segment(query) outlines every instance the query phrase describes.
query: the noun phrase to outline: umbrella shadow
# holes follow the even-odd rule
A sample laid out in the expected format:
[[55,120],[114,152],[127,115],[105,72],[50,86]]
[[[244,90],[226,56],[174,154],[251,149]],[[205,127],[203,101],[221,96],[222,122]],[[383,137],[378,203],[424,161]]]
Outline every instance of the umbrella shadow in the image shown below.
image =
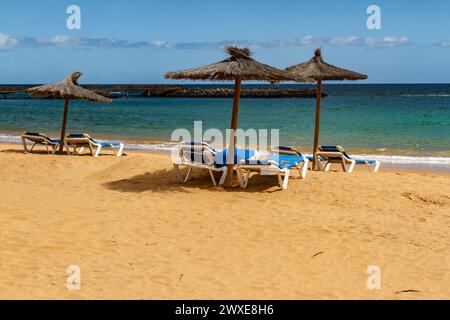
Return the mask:
[[[272,179],[270,183],[268,179],[262,179],[268,177],[260,177],[259,182],[245,190],[241,189],[238,185],[234,185],[233,188],[214,187],[208,172],[200,171],[193,172],[191,179],[186,183],[182,183],[177,179],[174,169],[161,169],[154,171],[145,173],[127,178],[104,183],[103,185],[106,189],[127,193],[142,193],[147,191],[164,193],[167,192],[183,192],[188,193],[197,190],[206,190],[212,192],[229,192],[252,193],[269,193],[281,191],[279,188],[273,188],[274,184]],[[219,181],[219,177],[216,176],[216,181]]]

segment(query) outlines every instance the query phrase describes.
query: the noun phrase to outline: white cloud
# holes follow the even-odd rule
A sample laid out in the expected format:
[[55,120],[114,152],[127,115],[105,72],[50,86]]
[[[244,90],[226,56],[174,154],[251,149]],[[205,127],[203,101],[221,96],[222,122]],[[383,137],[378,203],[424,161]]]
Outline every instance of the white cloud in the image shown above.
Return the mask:
[[367,47],[374,48],[389,48],[393,47],[404,46],[409,44],[409,40],[408,37],[403,36],[401,37],[386,37],[379,39],[381,38],[366,38],[365,43]]
[[[301,38],[285,39],[247,40],[234,40],[214,42],[185,42],[171,43],[159,40],[155,41],[147,41],[131,42],[126,40],[122,40],[103,38],[84,38],[72,37],[65,35],[57,35],[53,37],[35,38],[14,38],[6,34],[0,33],[0,49],[4,48],[21,47],[66,47],[89,48],[146,48],[158,50],[171,49],[187,50],[220,48],[227,44],[230,45],[243,46],[253,48],[299,47],[310,46],[357,46],[371,48],[388,48],[409,45],[409,38],[404,36],[399,37],[371,38],[367,38],[355,36],[342,37],[322,38],[309,35]],[[450,46],[449,41],[440,45],[443,46]]]
[[445,40],[441,41],[435,44],[435,46],[443,48],[447,48],[450,47],[450,40]]
[[16,46],[18,42],[18,40],[6,34],[2,33],[0,33],[0,49],[10,48]]

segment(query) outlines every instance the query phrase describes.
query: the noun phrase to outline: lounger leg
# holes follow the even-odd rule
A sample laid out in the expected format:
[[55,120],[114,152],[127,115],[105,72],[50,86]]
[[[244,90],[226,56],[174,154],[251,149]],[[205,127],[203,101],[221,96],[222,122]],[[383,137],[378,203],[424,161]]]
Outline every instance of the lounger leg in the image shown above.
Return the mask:
[[180,166],[175,164],[173,165],[174,169],[175,173],[176,173],[177,177],[181,183],[184,183],[184,179],[180,171],[179,167]]
[[301,179],[305,179],[308,171],[309,163],[309,159],[304,158],[303,165],[301,170],[300,171],[300,175]]
[[102,147],[100,144],[97,148],[96,153],[95,151],[94,157],[98,157],[102,148]]
[[22,142],[24,150],[24,153],[27,154],[28,152],[27,146],[25,138],[22,138]]
[[331,162],[327,162],[324,170],[326,172],[330,171],[332,163]]
[[248,182],[250,177],[251,171],[252,170],[245,171],[244,169],[244,173],[243,175],[241,169],[237,168],[237,174],[239,183],[241,188],[246,189],[248,186]]
[[121,143],[119,149],[118,153],[117,151],[117,156],[120,157],[123,155],[124,145],[125,144]]
[[244,188],[244,183],[243,179],[244,179],[242,175],[241,169],[237,168],[236,167],[237,176],[240,187],[244,189],[245,187]]
[[348,172],[347,165],[346,167],[345,160],[342,159],[341,165],[343,169],[344,172]]
[[184,180],[184,183],[187,183],[190,179],[190,177],[192,172],[192,168],[193,167],[189,168],[188,172]]
[[288,184],[290,175],[290,171],[291,170],[287,169],[286,170],[283,182],[281,186],[283,190],[286,190],[288,188]]
[[44,143],[45,146],[47,151],[47,154],[50,154],[50,149],[49,151],[48,143]]
[[357,162],[353,160],[350,165],[349,170],[348,168],[348,173],[352,173],[355,167],[356,163]]
[[213,171],[210,169],[209,168],[209,172],[214,186],[217,187],[217,185],[214,175]]
[[280,187],[283,188],[283,179],[280,171],[277,171],[277,174],[279,182]]
[[223,170],[223,172],[221,178],[219,182],[219,186],[223,185],[225,182],[227,174],[227,170],[226,166]]
[[378,172],[381,164],[380,161],[376,161],[374,170],[373,171],[374,173]]
[[248,170],[245,176],[244,185],[246,189],[248,187],[248,183],[250,178],[250,176],[252,172],[252,170]]
[[33,143],[32,148],[31,146],[30,153],[31,153],[36,145],[36,143]]

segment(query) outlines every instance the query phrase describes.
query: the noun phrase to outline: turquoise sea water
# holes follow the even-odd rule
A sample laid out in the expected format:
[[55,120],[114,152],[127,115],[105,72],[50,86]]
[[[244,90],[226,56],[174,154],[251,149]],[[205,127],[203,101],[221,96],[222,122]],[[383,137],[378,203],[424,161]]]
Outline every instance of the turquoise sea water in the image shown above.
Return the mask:
[[[330,95],[322,101],[321,144],[339,144],[358,153],[392,156],[450,157],[450,85],[327,85],[324,90]],[[93,104],[81,101],[72,101],[69,117],[68,132],[88,132],[101,138],[115,139],[132,143],[135,147],[151,148],[153,144],[168,142],[173,130],[177,128],[192,128],[194,121],[203,120],[203,129],[214,128],[224,129],[229,126],[231,114],[231,99],[140,98],[115,99],[112,104]],[[279,129],[281,144],[299,146],[306,150],[310,150],[313,142],[315,99],[242,99],[239,117],[239,127],[243,129],[252,128]],[[25,130],[43,132],[57,136],[59,132],[63,108],[63,101],[53,100],[34,100],[18,95],[14,99],[0,100],[0,136],[3,141],[17,141],[16,136]]]

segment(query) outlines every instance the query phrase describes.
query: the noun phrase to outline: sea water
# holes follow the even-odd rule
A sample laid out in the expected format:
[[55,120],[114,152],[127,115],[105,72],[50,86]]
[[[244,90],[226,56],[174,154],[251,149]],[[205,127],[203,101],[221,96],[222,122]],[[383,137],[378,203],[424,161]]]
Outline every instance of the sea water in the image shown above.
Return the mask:
[[[320,141],[322,145],[342,145],[353,154],[368,155],[380,159],[385,163],[437,165],[450,166],[450,85],[440,84],[389,85],[349,84],[325,85],[324,90],[329,96],[322,100]],[[98,104],[81,101],[71,101],[67,133],[87,132],[96,137],[124,141],[128,148],[146,150],[163,150],[172,148],[170,141],[172,130],[179,128],[193,129],[193,121],[203,120],[203,129],[216,128],[223,130],[229,127],[231,115],[231,99],[165,98],[140,98],[132,93],[129,99],[116,99],[110,104]],[[310,151],[313,144],[315,108],[315,99],[241,99],[239,118],[239,127],[243,129],[280,129],[280,144],[299,147],[306,152]],[[34,100],[22,95],[16,95],[0,101],[0,142],[19,142],[19,135],[25,131],[44,132],[57,138],[60,129],[63,107],[63,100]]]

